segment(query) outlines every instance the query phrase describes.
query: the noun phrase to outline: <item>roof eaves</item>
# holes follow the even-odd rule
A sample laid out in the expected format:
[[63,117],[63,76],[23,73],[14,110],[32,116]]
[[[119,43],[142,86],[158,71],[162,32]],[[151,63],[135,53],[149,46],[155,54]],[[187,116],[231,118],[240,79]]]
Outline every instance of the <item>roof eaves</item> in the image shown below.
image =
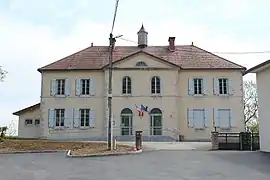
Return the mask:
[[270,64],[270,60],[268,60],[266,61],[251,68],[245,71],[243,75],[245,75],[249,73],[253,73],[253,71],[255,71],[260,68],[262,68],[267,65]]
[[39,107],[40,107],[40,103],[36,103],[38,104],[35,104],[31,106],[25,108],[13,113],[13,115],[17,115],[18,116],[23,112],[27,111],[31,109],[35,109]]

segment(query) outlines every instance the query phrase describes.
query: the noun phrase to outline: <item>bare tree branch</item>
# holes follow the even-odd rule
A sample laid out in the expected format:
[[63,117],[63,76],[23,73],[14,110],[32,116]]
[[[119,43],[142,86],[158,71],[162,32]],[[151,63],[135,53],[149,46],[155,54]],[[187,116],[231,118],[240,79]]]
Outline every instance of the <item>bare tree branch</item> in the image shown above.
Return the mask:
[[243,99],[244,107],[244,116],[245,124],[249,123],[250,121],[257,120],[258,116],[258,100],[256,87],[256,83],[252,81],[245,81],[243,86],[244,90],[244,95]]
[[7,71],[5,71],[2,67],[1,65],[0,68],[0,81],[4,81],[2,80],[6,77]]

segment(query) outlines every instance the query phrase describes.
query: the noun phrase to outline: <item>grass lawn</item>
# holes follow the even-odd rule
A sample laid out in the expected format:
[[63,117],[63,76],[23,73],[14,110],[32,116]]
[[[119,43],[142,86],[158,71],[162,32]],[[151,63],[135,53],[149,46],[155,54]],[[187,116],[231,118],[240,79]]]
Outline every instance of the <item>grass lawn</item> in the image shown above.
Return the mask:
[[[16,140],[4,139],[3,142],[0,142],[0,152],[6,152],[23,151],[27,151],[48,150],[71,150],[73,156],[74,155],[79,155],[98,154],[106,154],[111,153],[111,152],[107,150],[107,144],[103,142],[62,142],[58,141],[42,140]],[[122,145],[117,145],[117,149],[113,151],[116,152],[124,152],[131,151],[131,147],[130,146]]]

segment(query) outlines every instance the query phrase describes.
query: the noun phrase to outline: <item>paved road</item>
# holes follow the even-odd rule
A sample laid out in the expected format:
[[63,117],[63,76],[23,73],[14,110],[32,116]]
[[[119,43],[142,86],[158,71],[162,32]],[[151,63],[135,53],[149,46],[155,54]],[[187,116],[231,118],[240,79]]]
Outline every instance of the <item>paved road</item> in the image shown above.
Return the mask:
[[157,151],[155,152],[149,152],[139,155],[111,157],[80,159],[69,159],[64,157],[62,153],[56,154],[40,154],[0,155],[0,179],[7,180],[50,180],[54,179],[61,180],[149,180],[201,180],[223,180],[231,179],[244,180],[248,179],[265,180],[269,180],[270,172],[270,156],[256,152],[224,152],[190,151]]

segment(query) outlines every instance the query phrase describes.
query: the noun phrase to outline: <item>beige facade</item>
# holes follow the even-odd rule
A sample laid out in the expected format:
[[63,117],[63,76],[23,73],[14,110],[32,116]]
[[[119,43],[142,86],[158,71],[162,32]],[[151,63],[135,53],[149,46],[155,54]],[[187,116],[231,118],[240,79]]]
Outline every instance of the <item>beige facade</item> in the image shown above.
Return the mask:
[[248,70],[247,70],[246,74],[249,73],[256,73],[257,95],[258,93],[258,109],[259,121],[260,141],[260,150],[266,152],[270,152],[270,137],[269,133],[268,128],[270,125],[269,116],[270,98],[269,94],[270,90],[270,84],[269,80],[270,76],[270,62],[269,60],[252,68]]
[[[243,107],[242,98],[243,94],[242,85],[242,74],[240,70],[211,70],[207,69],[195,70],[184,70],[172,64],[150,56],[146,54],[141,53],[114,64],[113,76],[112,107],[114,135],[121,137],[134,135],[134,131],[139,130],[143,130],[143,135],[149,137],[154,136],[159,137],[163,136],[176,138],[177,134],[173,131],[177,130],[187,140],[209,140],[211,133],[215,128],[219,131],[230,131],[237,132],[244,131]],[[20,122],[23,117],[35,117],[40,115],[41,125],[30,131],[25,131],[26,127],[19,123],[19,136],[40,136],[48,138],[61,139],[68,139],[106,137],[107,131],[107,95],[108,73],[106,69],[102,70],[46,71],[42,72],[42,86],[40,108],[40,112],[33,112],[20,116]],[[148,106],[149,111],[153,110],[156,114],[146,113],[141,119],[136,113],[136,109],[135,105],[141,105]],[[64,109],[64,111],[59,111],[58,116],[62,113],[63,124],[56,127],[55,122],[56,115],[49,115],[56,109]],[[54,82],[59,79],[63,79],[65,83],[57,88]],[[56,96],[54,90],[59,91],[59,87],[63,87],[64,95]],[[148,68],[140,67],[136,67],[137,62],[144,62]],[[127,91],[123,95],[123,82],[125,88],[131,87],[131,92]],[[82,88],[90,95],[82,95],[76,92],[82,92]],[[224,79],[224,84],[219,87],[219,78]],[[127,81],[122,81],[126,76],[130,79],[131,85]],[[224,91],[224,95],[219,93],[220,87]],[[91,110],[83,113],[81,109],[89,109]],[[197,84],[194,84],[194,79],[199,79]],[[89,83],[81,79],[90,79]],[[157,78],[160,80],[155,79],[153,84],[151,78]],[[78,85],[79,81],[87,84],[83,84]],[[90,116],[87,121],[83,118]],[[50,122],[55,124],[50,127]],[[151,89],[155,89],[154,94]],[[121,115],[122,110],[125,114]],[[84,120],[83,125],[80,123]],[[160,90],[157,90],[157,85]]]

